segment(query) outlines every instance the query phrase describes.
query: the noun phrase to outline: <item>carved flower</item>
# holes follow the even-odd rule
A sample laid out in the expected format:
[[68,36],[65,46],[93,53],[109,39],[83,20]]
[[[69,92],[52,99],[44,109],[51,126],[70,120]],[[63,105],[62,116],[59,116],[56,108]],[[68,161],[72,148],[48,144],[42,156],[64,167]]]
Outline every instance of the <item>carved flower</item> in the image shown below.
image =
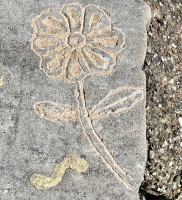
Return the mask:
[[84,7],[78,2],[63,6],[62,10],[51,9],[44,11],[34,20],[33,25],[34,32],[31,46],[33,50],[40,58],[40,67],[50,78],[58,80],[59,79],[65,78],[71,81],[80,80],[91,74],[96,75],[108,75],[116,64],[116,57],[121,51],[124,45],[124,35],[120,29],[112,27],[110,18],[107,12],[100,7],[93,5],[88,5]]

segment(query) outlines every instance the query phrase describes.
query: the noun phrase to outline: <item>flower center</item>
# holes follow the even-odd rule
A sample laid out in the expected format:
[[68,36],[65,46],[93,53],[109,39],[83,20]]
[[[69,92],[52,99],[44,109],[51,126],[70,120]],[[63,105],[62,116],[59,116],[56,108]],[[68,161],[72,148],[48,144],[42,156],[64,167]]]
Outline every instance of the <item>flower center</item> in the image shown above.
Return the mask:
[[69,45],[76,48],[81,48],[85,46],[86,44],[86,38],[83,34],[77,33],[73,33],[69,36],[68,41]]

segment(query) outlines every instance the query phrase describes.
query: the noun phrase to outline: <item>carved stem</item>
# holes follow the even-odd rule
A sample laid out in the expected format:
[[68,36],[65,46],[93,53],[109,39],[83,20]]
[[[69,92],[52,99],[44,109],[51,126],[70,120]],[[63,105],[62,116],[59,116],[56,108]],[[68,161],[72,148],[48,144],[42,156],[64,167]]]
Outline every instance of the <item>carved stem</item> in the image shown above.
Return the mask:
[[124,177],[126,177],[126,172],[122,169],[119,166],[111,154],[108,149],[99,136],[94,129],[91,118],[89,117],[89,113],[86,107],[85,97],[83,85],[83,81],[81,81],[77,83],[77,87],[78,91],[77,94],[79,106],[80,114],[80,122],[83,129],[84,134],[94,149],[102,159],[103,161],[110,170],[116,177],[117,179],[125,185],[127,189],[131,189],[131,185],[128,183],[127,182]]

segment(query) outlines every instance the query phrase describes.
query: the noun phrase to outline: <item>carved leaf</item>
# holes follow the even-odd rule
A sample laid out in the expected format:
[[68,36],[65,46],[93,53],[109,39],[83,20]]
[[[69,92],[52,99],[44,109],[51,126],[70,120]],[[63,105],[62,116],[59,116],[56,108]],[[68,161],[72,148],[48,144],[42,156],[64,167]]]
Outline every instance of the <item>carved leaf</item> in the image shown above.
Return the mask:
[[143,89],[139,88],[127,87],[121,87],[114,90],[112,90],[108,93],[104,99],[100,101],[98,105],[93,109],[91,110],[89,114],[91,119],[95,119],[104,118],[111,115],[114,115],[129,111],[134,105],[142,101],[144,96],[143,93]]
[[38,101],[35,105],[34,103],[34,110],[38,115],[39,113],[40,117],[45,118],[47,120],[52,121],[58,123],[66,122],[70,121],[74,121],[78,119],[79,113],[76,111],[72,110],[72,108],[68,105],[61,105],[61,104],[49,101],[43,101],[39,102]]

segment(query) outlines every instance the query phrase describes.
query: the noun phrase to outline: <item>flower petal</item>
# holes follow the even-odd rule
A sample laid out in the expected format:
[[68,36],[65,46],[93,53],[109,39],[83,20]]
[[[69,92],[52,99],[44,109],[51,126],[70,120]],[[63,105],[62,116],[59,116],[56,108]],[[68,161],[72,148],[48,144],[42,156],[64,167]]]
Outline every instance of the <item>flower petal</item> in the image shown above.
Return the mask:
[[110,73],[113,68],[116,64],[116,56],[111,55],[101,49],[97,48],[87,45],[87,46],[83,48],[83,53],[85,57],[85,59],[92,73],[92,74],[99,75],[106,75]]
[[63,14],[67,17],[69,24],[71,32],[79,32],[81,33],[83,29],[83,23],[84,13],[84,9],[81,4],[77,3],[71,3],[73,4],[69,4],[64,7],[63,8],[62,13],[63,11]]
[[32,48],[35,53],[40,57],[46,57],[59,52],[67,46],[68,46],[65,40],[66,39],[62,39],[56,36],[51,36],[47,34],[42,34],[35,36],[32,40]]
[[83,60],[83,57],[81,52],[77,52],[76,50],[73,50],[71,55],[67,69],[67,78],[70,80],[81,80],[84,76],[88,74],[88,67],[87,69],[86,65]]
[[55,54],[48,57],[43,58],[41,64],[41,68],[46,74],[48,76],[53,79],[59,80],[58,79],[66,78],[66,68],[68,64],[70,56],[71,56],[71,52],[70,48],[65,48],[60,52]]
[[97,34],[104,33],[106,31],[111,30],[111,22],[110,18],[106,12],[101,8],[97,6],[93,5],[89,5],[87,6],[86,6],[84,22],[84,28],[83,33],[86,34],[87,37],[92,36],[96,36]]
[[59,41],[55,38],[51,38],[47,37],[48,38],[44,37],[42,37],[38,38],[35,42],[35,45],[40,48],[45,48],[49,47],[58,46]]
[[60,11],[53,9],[49,9],[44,11],[34,20],[32,25],[34,29],[34,32],[35,34],[40,33],[45,33],[55,35],[57,35],[61,37],[65,37],[64,36],[69,34],[70,33],[69,26],[67,19]]
[[97,35],[99,36],[87,38],[88,45],[89,44],[93,45],[92,46],[100,48],[109,53],[111,53],[115,55],[118,55],[121,51],[122,50],[125,43],[124,33],[120,30],[122,29],[114,28],[110,31],[108,31],[103,34]]

